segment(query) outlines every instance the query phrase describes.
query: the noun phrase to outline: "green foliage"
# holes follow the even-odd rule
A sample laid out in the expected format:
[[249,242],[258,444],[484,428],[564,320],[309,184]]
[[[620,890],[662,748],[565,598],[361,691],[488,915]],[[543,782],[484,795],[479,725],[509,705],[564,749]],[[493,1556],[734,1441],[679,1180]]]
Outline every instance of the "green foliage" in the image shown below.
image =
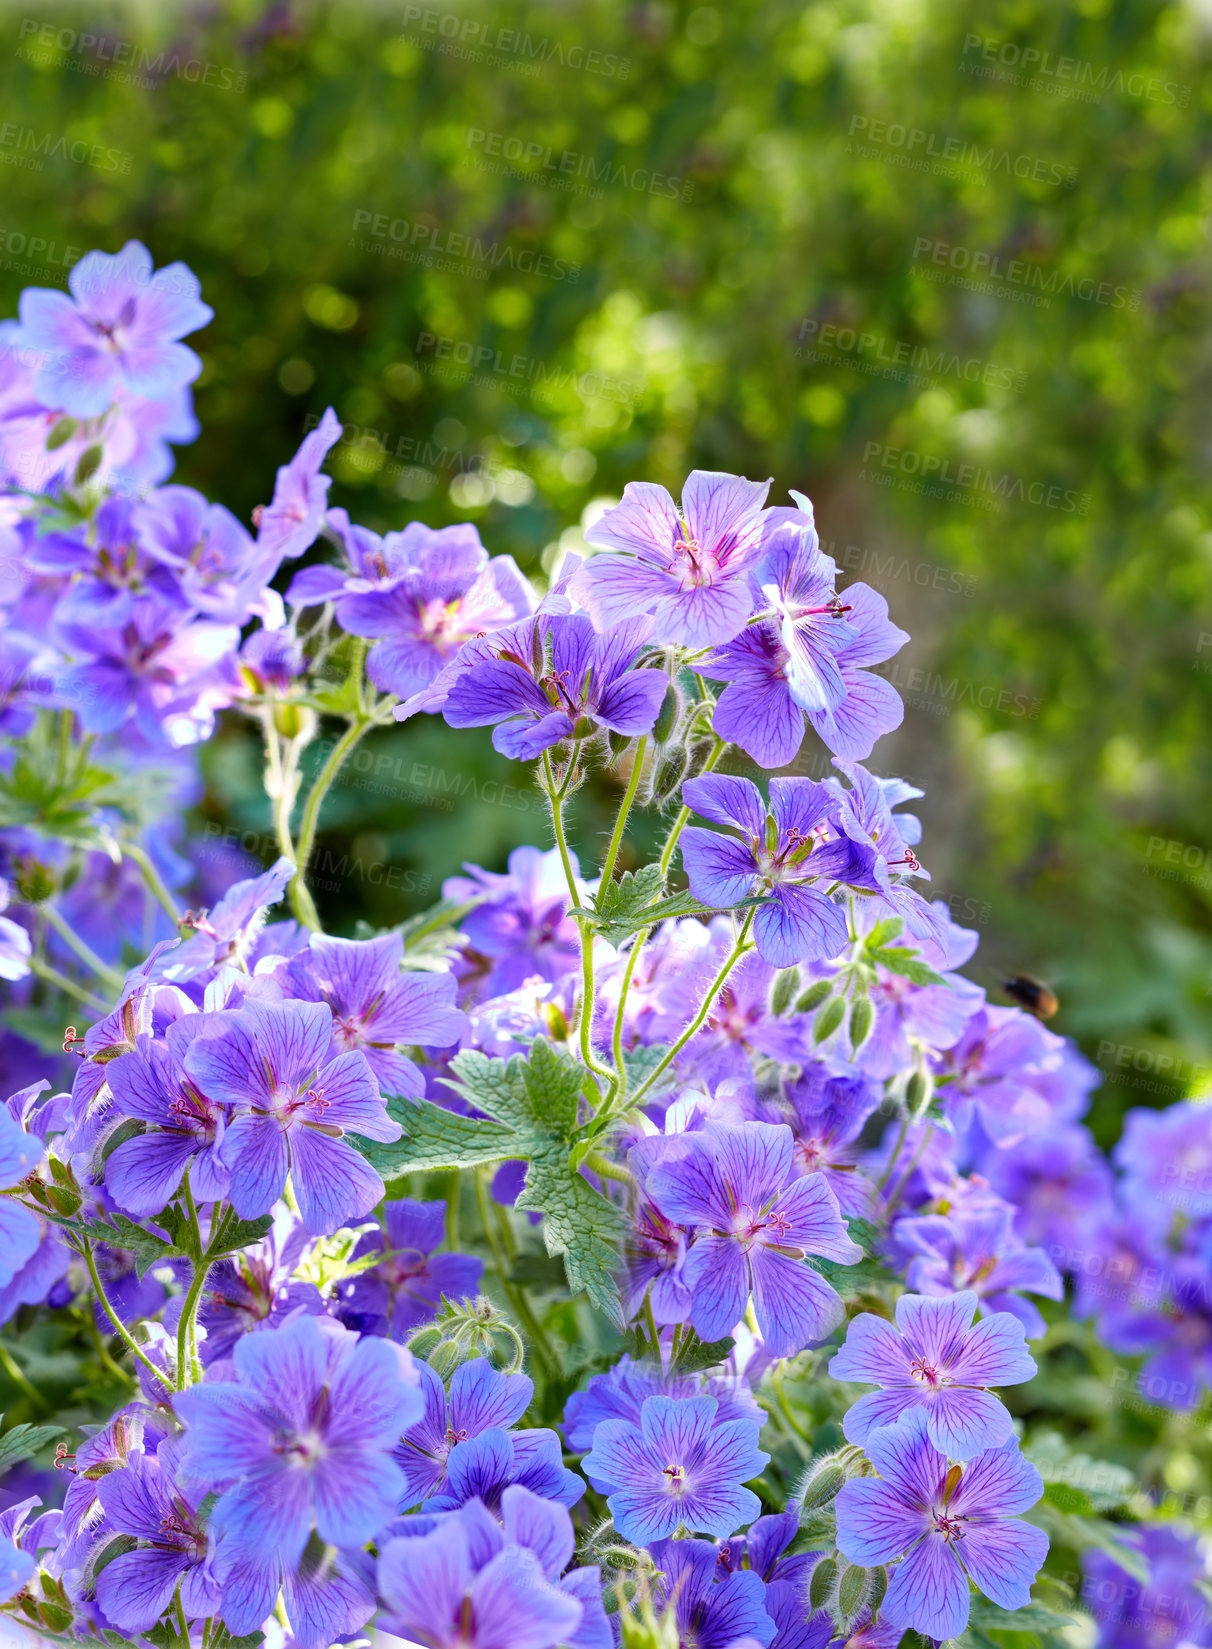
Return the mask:
[[23,1423],[13,1427],[0,1437],[0,1472],[9,1470],[12,1466],[34,1457],[44,1445],[62,1434],[63,1428],[55,1425],[34,1425]]

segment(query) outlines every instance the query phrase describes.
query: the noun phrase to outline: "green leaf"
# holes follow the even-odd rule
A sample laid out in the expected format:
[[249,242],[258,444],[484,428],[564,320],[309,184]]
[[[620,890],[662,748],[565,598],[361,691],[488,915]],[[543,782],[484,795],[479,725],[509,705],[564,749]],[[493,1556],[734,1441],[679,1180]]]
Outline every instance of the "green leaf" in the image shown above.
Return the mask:
[[615,1279],[620,1260],[619,1249],[625,1223],[616,1208],[580,1175],[569,1170],[566,1147],[558,1143],[532,1157],[524,1190],[515,1203],[519,1212],[534,1210],[544,1215],[541,1228],[549,1254],[563,1254],[569,1286],[573,1293],[585,1292],[594,1308],[603,1312],[616,1327],[623,1328],[623,1313]]
[[254,1220],[239,1220],[226,1231],[221,1247],[211,1253],[212,1259],[236,1252],[260,1241],[272,1227],[273,1221],[272,1216],[266,1215]]
[[676,1365],[679,1373],[690,1373],[712,1367],[724,1361],[732,1352],[736,1342],[730,1337],[711,1342],[703,1342],[691,1329],[681,1344]]
[[354,1135],[351,1141],[386,1181],[416,1169],[459,1168],[525,1155],[525,1143],[515,1131],[488,1120],[466,1117],[424,1100],[416,1102],[400,1099],[388,1100],[388,1113],[405,1128],[402,1139],[393,1143],[370,1141]]
[[904,920],[900,917],[890,917],[881,920],[874,925],[866,936],[864,948],[869,952],[874,949],[878,949],[888,944],[894,939],[900,936],[904,929]]
[[46,1443],[63,1434],[64,1428],[52,1425],[35,1426],[28,1423],[21,1423],[0,1437],[0,1472],[8,1470],[12,1465],[31,1459]]
[[868,958],[919,986],[934,985],[947,985],[948,981],[922,960],[917,952],[903,947],[868,949]]
[[188,1257],[185,1248],[157,1236],[120,1213],[113,1212],[104,1219],[81,1222],[62,1222],[87,1238],[134,1254],[137,1274],[141,1279],[152,1266],[170,1258]]
[[1043,1498],[1063,1512],[1088,1516],[1093,1514],[1095,1509],[1089,1497],[1081,1490],[1063,1482],[1045,1483]]
[[572,913],[585,919],[593,929],[615,944],[638,932],[663,920],[686,915],[713,915],[718,913],[716,907],[705,906],[686,890],[661,897],[664,880],[659,864],[652,863],[632,872],[625,872],[617,879],[600,888],[590,908],[576,907]]

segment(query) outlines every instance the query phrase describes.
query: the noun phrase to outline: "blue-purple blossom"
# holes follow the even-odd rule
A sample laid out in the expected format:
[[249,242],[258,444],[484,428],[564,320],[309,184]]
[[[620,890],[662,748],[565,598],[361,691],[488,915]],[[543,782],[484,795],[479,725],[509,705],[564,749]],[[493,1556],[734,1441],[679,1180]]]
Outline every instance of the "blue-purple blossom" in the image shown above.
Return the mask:
[[[410,1534],[388,1542],[378,1558],[378,1589],[387,1604],[384,1629],[429,1649],[574,1649],[608,1649],[610,1634],[600,1605],[600,1578],[596,1570],[572,1572],[582,1581],[561,1584],[559,1577],[574,1548],[574,1536],[566,1515],[520,1487],[510,1487],[503,1492],[500,1524],[475,1500],[444,1519],[430,1532]],[[596,1612],[589,1601],[598,1594]]]
[[153,1626],[179,1593],[182,1607],[190,1620],[204,1619],[217,1611],[222,1595],[209,1558],[209,1540],[195,1501],[185,1493],[176,1479],[177,1448],[163,1443],[154,1457],[140,1456],[98,1480],[97,1495],[109,1531],[132,1538],[138,1543],[106,1564],[97,1581],[97,1599],[109,1620],[124,1631],[144,1632]]
[[724,1422],[739,1419],[762,1424],[766,1418],[743,1377],[727,1375],[680,1375],[646,1363],[637,1363],[626,1353],[605,1373],[591,1377],[584,1390],[571,1394],[565,1407],[564,1433],[569,1449],[581,1453],[591,1448],[597,1424],[606,1419],[622,1419],[638,1425],[644,1402],[654,1394],[675,1399],[708,1396],[717,1401],[717,1421]]
[[442,887],[444,899],[475,903],[460,925],[471,954],[458,957],[455,964],[465,995],[499,997],[514,991],[535,974],[554,984],[564,978],[580,959],[577,923],[568,916],[569,892],[559,853],[522,845],[509,853],[507,874],[491,872],[469,864],[464,866],[468,876],[447,878]]
[[628,483],[620,504],[606,511],[586,532],[586,541],[607,551],[591,557],[571,578],[570,593],[589,612],[597,628],[605,632],[633,619],[637,613],[652,614],[654,632],[662,641],[700,647],[723,644],[743,630],[755,603],[749,575],[760,545],[763,509],[770,483],[753,482],[724,472],[692,471],[683,487],[681,512],[665,488],[653,483]]
[[814,1059],[804,1064],[799,1077],[785,1084],[786,1118],[795,1138],[794,1158],[802,1173],[821,1173],[833,1192],[844,1217],[862,1217],[868,1213],[874,1187],[857,1168],[859,1138],[867,1121],[883,1098],[882,1085],[844,1061]]
[[[183,604],[220,622],[242,624],[255,615],[275,630],[285,618],[281,597],[268,586],[278,567],[277,553],[256,546],[245,528],[223,505],[213,504],[190,487],[174,485],[152,491],[132,512],[130,527],[142,553],[151,559],[157,571],[169,574]],[[98,512],[98,526],[105,508]]]
[[710,774],[684,784],[683,802],[701,816],[738,832],[739,836],[688,825],[680,838],[683,863],[693,895],[704,904],[726,910],[755,894],[761,896],[752,925],[759,955],[775,968],[837,956],[848,940],[845,912],[828,895],[827,887],[851,872],[850,857],[839,842],[824,841],[839,806],[824,786],[807,779],[772,779],[769,812],[755,784],[741,778]]
[[[42,1232],[41,1223],[32,1211],[9,1196],[0,1195],[0,1287],[9,1284],[37,1251]],[[25,1131],[6,1108],[0,1108],[0,1191],[14,1191],[36,1169],[45,1152],[43,1141]]]
[[180,984],[197,979],[208,981],[223,967],[251,969],[255,945],[266,921],[269,909],[280,901],[296,870],[292,861],[283,855],[264,873],[235,883],[209,912],[189,912],[183,925],[193,932],[156,961],[156,975]]
[[186,1075],[183,1062],[193,1039],[207,1027],[207,1015],[187,1015],[168,1025],[164,1041],[141,1036],[136,1048],[107,1064],[106,1075],[113,1098],[113,1118],[132,1119],[147,1125],[145,1131],[119,1145],[105,1160],[105,1183],[120,1208],[137,1217],[148,1217],[164,1209],[178,1189],[188,1168],[192,1195],[200,1202],[218,1201],[228,1194],[231,1172],[220,1156],[226,1118],[223,1106],[203,1093]]
[[563,740],[589,737],[601,730],[635,737],[652,730],[669,684],[663,670],[634,667],[653,631],[650,620],[634,617],[600,634],[585,616],[558,614],[498,631],[476,646],[477,656],[454,679],[441,711],[449,725],[459,728],[494,725],[493,746],[510,757],[529,761]]
[[964,1467],[953,1466],[930,1442],[920,1421],[909,1419],[870,1434],[864,1449],[880,1476],[850,1479],[836,1499],[838,1548],[849,1561],[866,1567],[901,1560],[891,1571],[880,1617],[890,1625],[914,1629],[939,1640],[958,1637],[969,1619],[969,1579],[1000,1607],[1014,1611],[1029,1604],[1031,1584],[1048,1551],[1047,1535],[1018,1516],[1039,1501],[1044,1488],[1037,1468],[1021,1456],[1016,1440],[980,1453]]
[[173,1403],[186,1428],[180,1468],[185,1482],[204,1491],[220,1491],[210,1516],[210,1529],[244,1558],[261,1563],[279,1559],[288,1569],[299,1563],[313,1526],[322,1540],[339,1547],[360,1547],[393,1517],[404,1479],[388,1451],[421,1410],[421,1397],[407,1353],[382,1338],[359,1338],[337,1328],[323,1333],[314,1318],[302,1317],[271,1333],[245,1336],[233,1348],[233,1381],[208,1381],[177,1394]]
[[1063,1124],[1029,1136],[1004,1149],[989,1145],[979,1158],[975,1166],[1000,1197],[1015,1208],[1014,1230],[1023,1243],[1042,1246],[1063,1270],[1062,1255],[1083,1241],[1089,1229],[1111,1214],[1114,1179],[1108,1164],[1088,1130],[1080,1124]]
[[1035,1068],[1048,1059],[1047,1032],[1035,1019],[1016,1008],[1002,1008],[986,1005],[971,1017],[958,1040],[936,1057],[935,1066],[939,1093],[949,1117],[961,1132],[967,1128],[974,1115],[987,1137],[999,1146],[1008,1146],[1042,1131],[1052,1122],[1052,1107],[1031,1080]]
[[230,1203],[244,1219],[266,1214],[282,1194],[289,1173],[305,1227],[313,1233],[333,1232],[353,1218],[366,1214],[383,1195],[383,1182],[362,1153],[342,1136],[348,1132],[383,1142],[400,1138],[400,1125],[391,1121],[364,1054],[355,1051],[330,1058],[334,1024],[328,1004],[300,1002],[265,1003],[249,998],[242,1010],[210,1014],[184,1055],[185,1073],[212,1102],[231,1106],[234,1114],[218,1153],[230,1173]]
[[317,427],[307,433],[291,463],[278,469],[273,497],[269,506],[259,506],[253,513],[257,530],[256,548],[259,554],[272,559],[275,566],[282,560],[296,557],[308,549],[321,529],[330,479],[319,471],[328,452],[340,437],[341,425],[331,406],[325,412]]
[[409,1510],[445,1490],[450,1454],[491,1427],[500,1430],[514,1427],[529,1405],[533,1395],[533,1382],[524,1373],[505,1374],[495,1369],[486,1359],[478,1358],[459,1365],[450,1379],[449,1391],[428,1364],[417,1364],[424,1411],[405,1431],[392,1453],[404,1477],[400,1509]]
[[1147,1524],[1135,1528],[1117,1525],[1116,1538],[1141,1555],[1148,1564],[1149,1576],[1144,1583],[1119,1563],[1109,1550],[1091,1547],[1080,1554],[1084,1575],[1080,1599],[1097,1624],[1097,1649],[1202,1649],[1212,1643],[1212,1612],[1207,1595],[1208,1565],[1203,1540],[1179,1525]]
[[435,1317],[443,1296],[453,1301],[476,1295],[484,1265],[480,1258],[454,1253],[436,1254],[444,1238],[446,1203],[403,1198],[385,1203],[381,1231],[363,1234],[352,1258],[361,1261],[377,1254],[384,1256],[373,1267],[337,1286],[338,1314],[347,1325],[365,1332],[386,1334],[402,1343],[415,1327]]
[[367,672],[374,684],[405,699],[427,687],[470,639],[515,623],[534,608],[534,592],[510,555],[488,558],[473,524],[461,524],[435,530],[414,522],[401,533],[389,534],[379,546],[360,545],[358,576],[344,581],[336,600],[336,617],[348,633],[376,640],[367,657]]
[[499,1508],[504,1491],[514,1483],[565,1507],[575,1504],[584,1495],[585,1485],[579,1476],[563,1466],[561,1443],[556,1433],[543,1427],[511,1432],[492,1425],[452,1449],[446,1460],[446,1480],[440,1492],[423,1502],[424,1512],[452,1511],[476,1498],[494,1512]]
[[1037,1308],[1022,1296],[1020,1290],[1056,1300],[1063,1299],[1064,1284],[1056,1268],[1043,1249],[1026,1247],[1013,1233],[1014,1210],[1005,1204],[966,1212],[962,1210],[899,1219],[894,1226],[894,1241],[900,1252],[910,1257],[905,1279],[912,1291],[939,1297],[969,1291],[977,1295],[982,1316],[992,1312],[1008,1312],[1022,1323],[1029,1339],[1042,1335],[1046,1326]]
[[866,758],[878,738],[898,726],[903,718],[903,704],[895,688],[868,668],[893,656],[910,638],[888,620],[887,601],[867,585],[851,585],[840,597],[836,591],[837,566],[820,549],[810,513],[796,512],[800,520],[769,520],[754,578],[760,617],[695,668],[709,678],[728,683],[713,714],[716,734],[737,744],[765,769],[782,767],[794,760],[803,739],[805,716],[829,748],[842,757]]
[[403,941],[399,934],[387,934],[361,942],[315,934],[306,950],[293,959],[285,973],[286,989],[299,998],[326,1001],[333,1013],[333,1052],[362,1052],[384,1094],[421,1098],[425,1091],[424,1077],[414,1061],[399,1051],[400,1045],[422,1045],[443,1048],[457,1044],[468,1028],[467,1015],[455,1006],[456,982],[449,974],[417,971],[402,973]]
[[970,1291],[939,1299],[903,1294],[896,1304],[896,1328],[885,1319],[866,1312],[851,1320],[845,1344],[828,1366],[832,1379],[877,1384],[881,1389],[860,1399],[846,1414],[842,1428],[849,1442],[862,1443],[874,1431],[916,1410],[924,1416],[930,1443],[952,1458],[966,1458],[1003,1444],[1013,1435],[1010,1413],[988,1388],[1022,1383],[1034,1376],[1037,1366],[1025,1349],[1023,1325],[1008,1313],[995,1313],[972,1325],[978,1299]]
[[74,265],[68,277],[70,295],[52,289],[28,288],[21,295],[18,348],[46,355],[34,378],[33,389],[43,403],[79,417],[92,417],[106,411],[120,389],[136,396],[162,398],[192,382],[201,370],[201,359],[178,340],[210,323],[214,311],[200,300],[199,280],[180,262],[153,272],[152,256],[139,241],[131,241],[116,255],[91,250]]
[[1180,1215],[1189,1220],[1203,1220],[1212,1214],[1212,1103],[1206,1098],[1177,1103],[1162,1110],[1136,1108],[1126,1113],[1122,1136],[1111,1154],[1121,1174],[1121,1187],[1128,1207],[1148,1218],[1155,1219],[1160,1207],[1168,1216]]
[[[301,1310],[312,1316],[324,1315],[327,1306],[316,1285],[292,1275],[310,1239],[305,1229],[294,1217],[284,1213],[261,1241],[211,1265],[200,1301],[197,1322],[204,1335],[200,1337],[199,1354],[204,1365],[229,1358],[237,1341],[246,1333],[275,1330]],[[165,1329],[175,1336],[186,1297],[178,1293],[166,1306],[163,1318]]]
[[638,1423],[623,1419],[604,1419],[595,1427],[592,1451],[583,1458],[582,1468],[595,1489],[606,1496],[616,1530],[625,1539],[641,1544],[672,1536],[680,1527],[725,1538],[755,1518],[762,1508],[756,1495],[742,1485],[760,1472],[771,1458],[757,1447],[759,1424],[748,1419],[718,1420],[718,1403],[711,1397],[673,1398],[653,1395],[643,1402]]
[[791,1130],[785,1126],[751,1122],[740,1125],[710,1124],[700,1131],[673,1136],[664,1140],[664,1158],[647,1171],[647,1192],[664,1215],[696,1232],[686,1260],[685,1280],[691,1295],[691,1323],[703,1341],[719,1341],[740,1322],[751,1298],[764,1347],[772,1357],[790,1356],[828,1336],[841,1320],[843,1309],[837,1292],[805,1259],[812,1254],[844,1264],[859,1261],[863,1252],[848,1236],[832,1191],[820,1175],[796,1177]]
[[737,1644],[755,1642],[765,1649],[775,1640],[777,1626],[767,1609],[767,1589],[760,1576],[750,1570],[721,1573],[717,1548],[709,1540],[660,1540],[650,1549],[660,1575],[653,1597],[658,1614],[672,1607],[679,1649],[732,1649]]

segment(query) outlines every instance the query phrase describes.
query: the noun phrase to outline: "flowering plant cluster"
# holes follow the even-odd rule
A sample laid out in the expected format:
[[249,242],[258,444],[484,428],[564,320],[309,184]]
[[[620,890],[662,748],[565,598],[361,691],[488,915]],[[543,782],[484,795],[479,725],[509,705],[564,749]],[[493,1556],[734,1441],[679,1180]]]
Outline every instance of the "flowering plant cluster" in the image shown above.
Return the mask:
[[[680,494],[633,482],[543,590],[467,525],[373,534],[327,503],[331,410],[287,466],[249,529],[190,489],[169,484],[170,443],[193,436],[189,335],[211,318],[191,274],[132,245],[79,262],[68,294],[31,291],[0,333],[0,651],[7,751],[0,766],[0,855],[9,905],[0,925],[11,1095],[0,1112],[0,1363],[31,1417],[0,1435],[0,1605],[33,1641],[196,1649],[365,1642],[371,1627],[432,1649],[891,1649],[901,1643],[1069,1645],[1084,1610],[1104,1645],[1212,1645],[1200,1547],[1115,1461],[1094,1462],[1036,1423],[1037,1361],[1085,1333],[1108,1369],[1141,1356],[1140,1398],[1190,1412],[1212,1384],[1212,1112],[1197,1103],[1131,1116],[1112,1171],[1083,1122],[1096,1074],[1071,1044],[961,975],[976,943],[925,891],[913,787],[863,766],[902,708],[878,667],[907,641],[872,588],[839,584],[803,496],[771,506],[768,484],[696,470]],[[345,759],[369,730],[421,714],[492,731],[497,750],[533,768],[550,807],[551,842],[450,880],[436,909],[389,931],[326,935],[306,881],[322,804]],[[209,888],[176,821],[198,789],[197,751],[223,710],[259,725],[279,857]],[[82,1341],[106,1403],[49,1426],[20,1350]],[[595,768],[617,785],[618,815],[599,864],[574,851],[575,796]],[[627,828],[644,806],[663,819],[662,850],[639,864]],[[303,754],[327,720],[341,727],[305,795]],[[69,1076],[29,1044],[37,1024],[62,1036]],[[810,737],[824,750],[817,778],[789,773]]]

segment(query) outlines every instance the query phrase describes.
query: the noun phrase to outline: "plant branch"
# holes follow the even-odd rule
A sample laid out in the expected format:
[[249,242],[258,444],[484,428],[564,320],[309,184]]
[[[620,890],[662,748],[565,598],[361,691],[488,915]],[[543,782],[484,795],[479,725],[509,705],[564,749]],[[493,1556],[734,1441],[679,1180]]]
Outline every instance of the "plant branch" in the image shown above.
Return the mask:
[[631,1105],[637,1105],[704,1023],[716,998],[736,964],[752,947],[747,938],[755,915],[752,907],[746,914],[741,930],[732,949],[709,987],[698,1012],[690,1025],[632,1096]]

